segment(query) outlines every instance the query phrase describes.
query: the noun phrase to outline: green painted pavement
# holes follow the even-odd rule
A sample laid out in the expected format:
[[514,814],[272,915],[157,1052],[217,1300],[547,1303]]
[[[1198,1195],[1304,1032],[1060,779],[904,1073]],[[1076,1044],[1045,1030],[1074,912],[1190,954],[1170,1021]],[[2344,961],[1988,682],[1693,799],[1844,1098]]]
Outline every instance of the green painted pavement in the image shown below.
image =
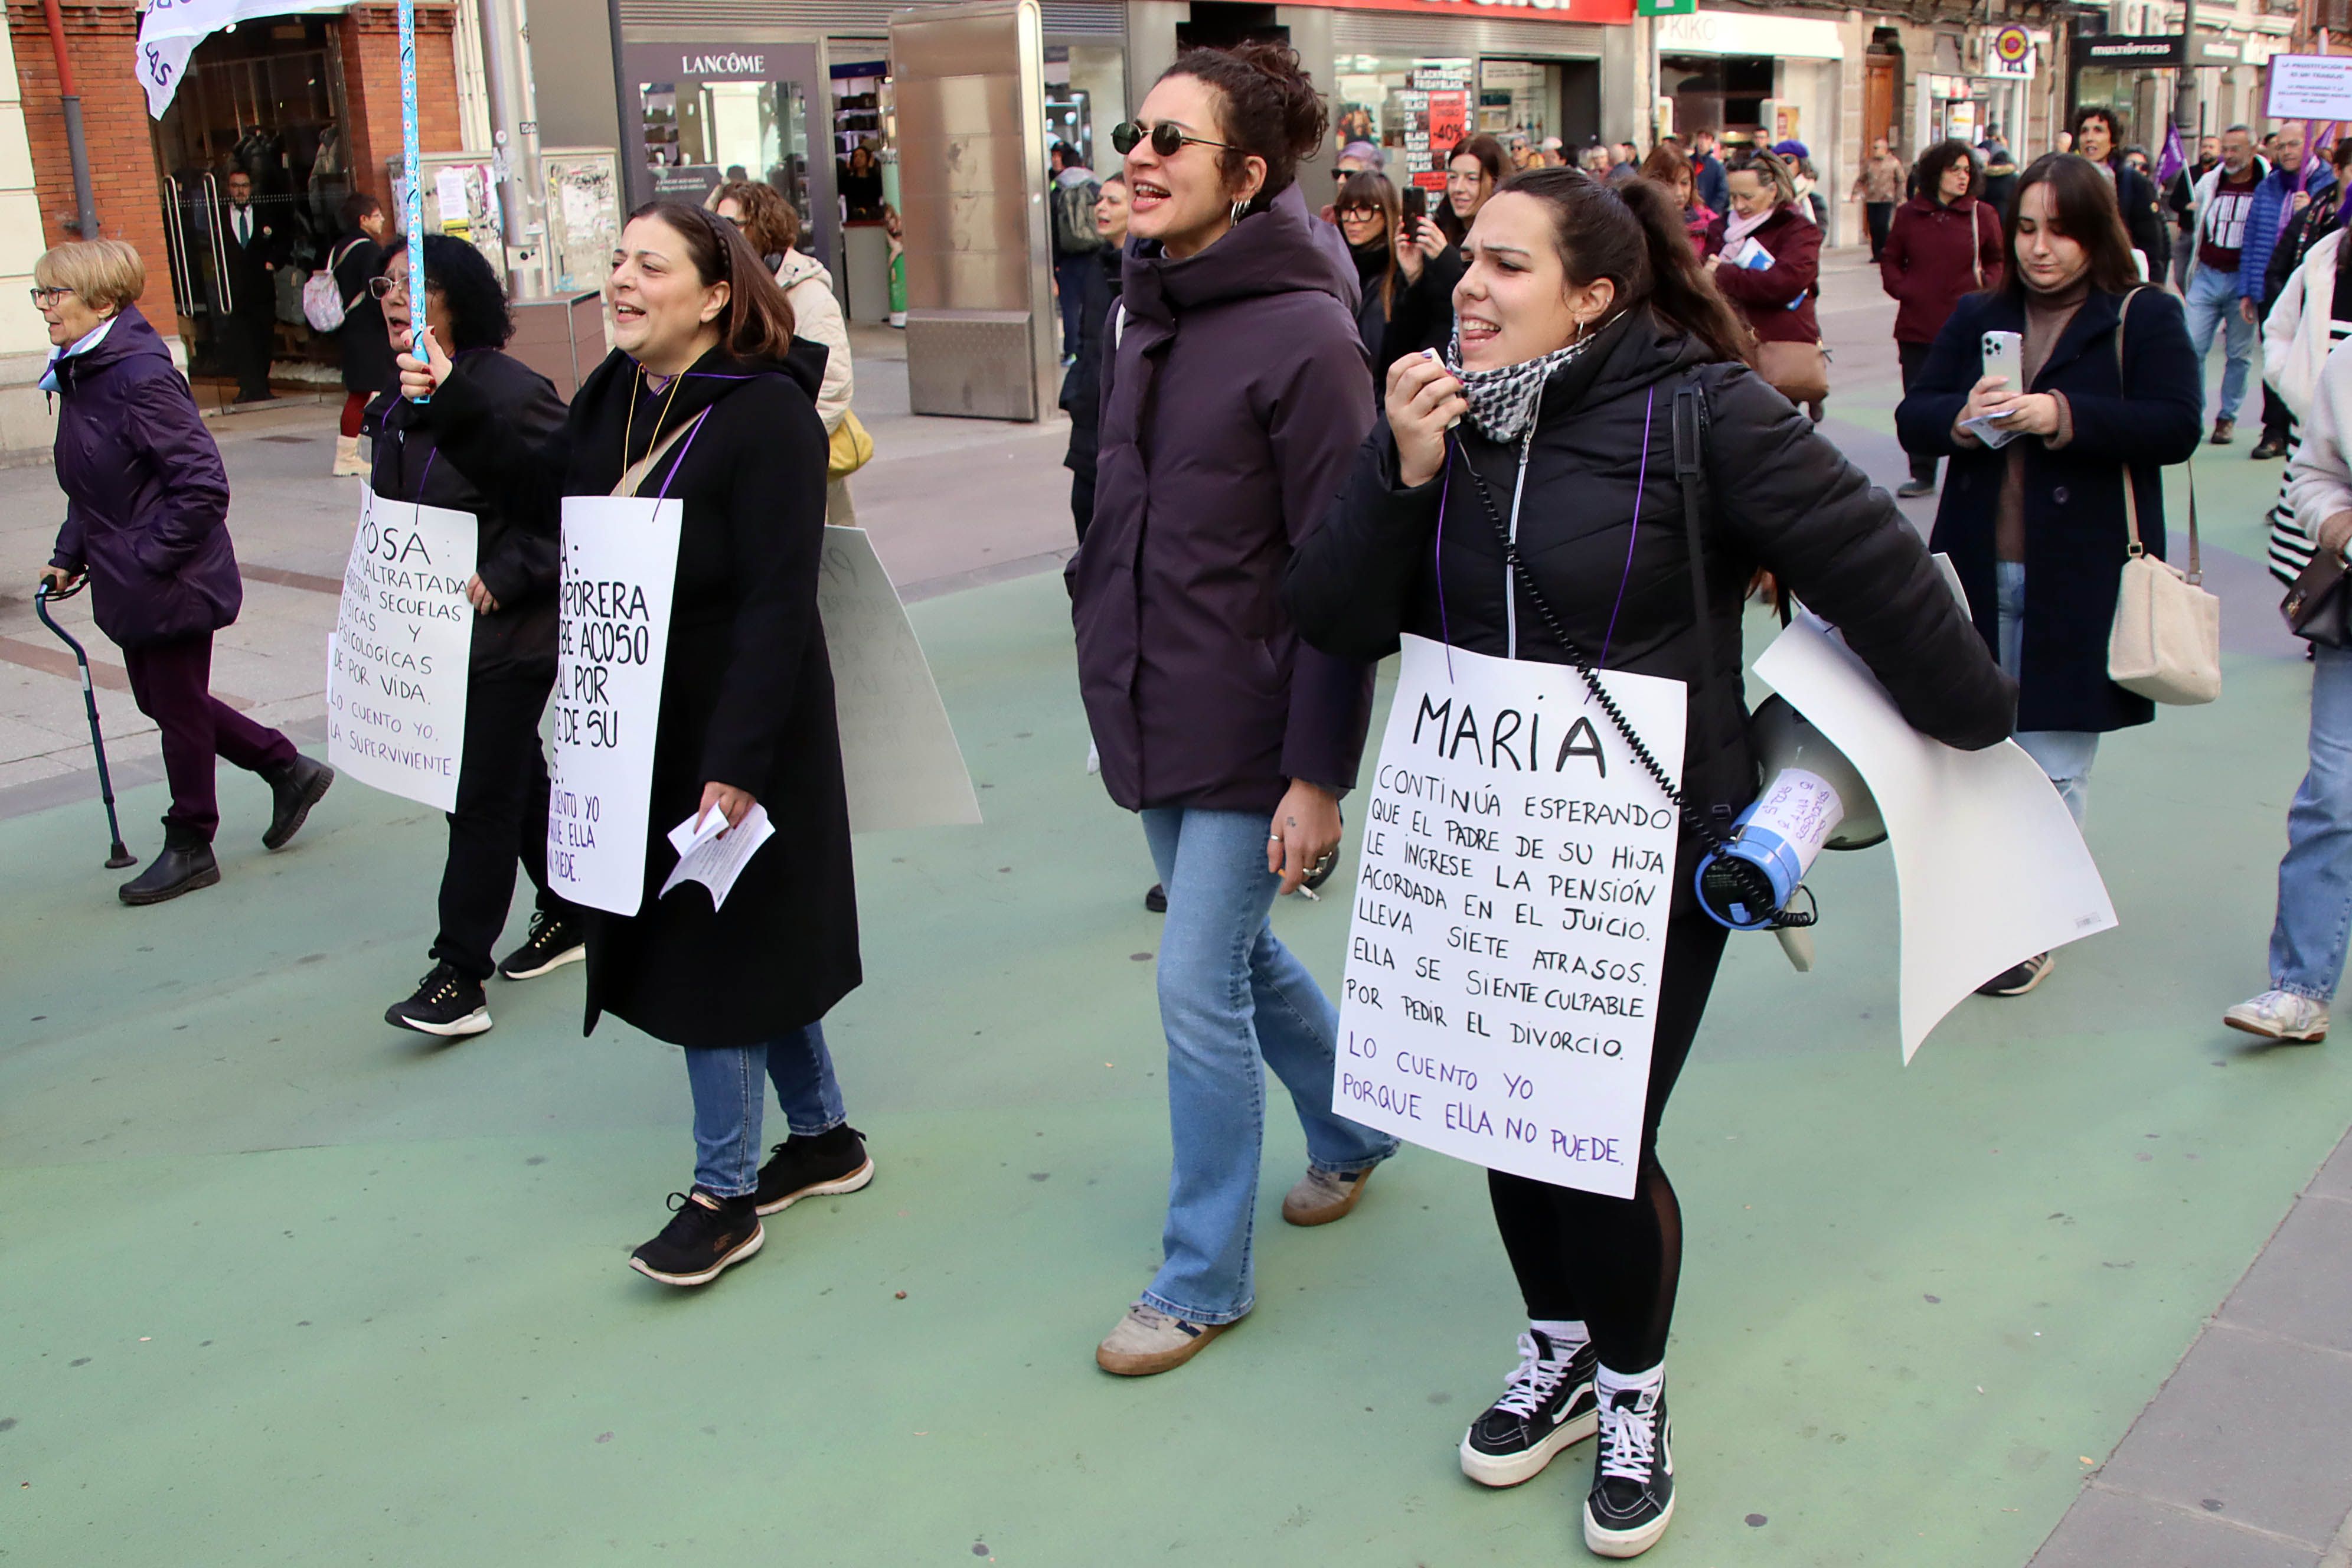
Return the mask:
[[[831,1563],[1480,1565],[1583,1560],[1575,1523],[1589,1448],[1515,1493],[1486,1493],[1458,1476],[1453,1447],[1510,1365],[1518,1310],[1474,1169],[1409,1150],[1346,1224],[1302,1233],[1275,1216],[1303,1146],[1277,1103],[1260,1208],[1258,1311],[1184,1371],[1138,1384],[1102,1377],[1089,1352],[1153,1267],[1167,1156],[1140,834],[1086,775],[1060,584],[1045,576],[964,593],[915,611],[978,780],[989,826],[859,841],[868,981],[827,1026],[881,1173],[867,1192],[782,1215],[762,1256],[699,1295],[663,1292],[623,1267],[689,1172],[686,1087],[674,1053],[617,1026],[578,1037],[579,972],[493,992],[497,1031],[447,1048],[394,1034],[377,1017],[424,967],[442,835],[430,813],[346,783],[288,853],[262,855],[258,786],[227,778],[223,887],[150,911],[113,902],[95,803],[1,823],[0,1136],[0,1563],[47,1564],[644,1563],[713,1552]],[[2258,986],[2284,804],[2299,773],[2305,676],[2298,661],[2233,655],[2226,700],[2111,741],[2095,782],[2092,830],[2124,927],[2070,950],[2030,999],[1968,1004],[1903,1068],[1895,1041],[1890,863],[1842,857],[1822,874],[1821,968],[1798,977],[1761,939],[1737,942],[1664,1133],[1689,1231],[1672,1378],[1683,1490],[1660,1564],[2001,1564],[2029,1557],[2352,1119],[2352,1065],[2332,1049],[2263,1050],[2218,1028],[2219,1009]],[[2225,457],[2204,476],[2210,525],[2247,552],[2274,467]],[[1284,934],[1336,979],[1348,911],[1340,897],[1280,910]],[[127,798],[126,818],[151,824],[162,803],[152,787]]]

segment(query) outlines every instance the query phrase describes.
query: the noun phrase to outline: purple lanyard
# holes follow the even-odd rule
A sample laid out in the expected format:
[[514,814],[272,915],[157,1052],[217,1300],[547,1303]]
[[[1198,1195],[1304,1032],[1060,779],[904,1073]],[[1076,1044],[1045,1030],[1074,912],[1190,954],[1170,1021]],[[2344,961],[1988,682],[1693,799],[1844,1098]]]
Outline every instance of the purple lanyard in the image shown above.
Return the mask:
[[680,450],[665,475],[661,487],[656,498],[657,505],[667,499],[667,491],[678,470],[683,465],[710,409],[707,408],[698,415],[688,431]]
[[[1608,653],[1628,588],[1638,533],[1641,506],[1645,490],[1647,461],[1654,412],[1654,384],[1649,389],[1645,407],[1644,426],[1628,548],[1616,600],[1613,605],[1600,658],[1595,663],[1595,668],[1605,668]],[[1459,439],[1449,433],[1434,549],[1434,566],[1441,619],[1441,637],[1447,649],[1449,680],[1453,675],[1451,658],[1452,646],[1443,573],[1443,542],[1445,515],[1450,490],[1451,466]],[[1515,593],[1518,590],[1514,581],[1508,591]]]

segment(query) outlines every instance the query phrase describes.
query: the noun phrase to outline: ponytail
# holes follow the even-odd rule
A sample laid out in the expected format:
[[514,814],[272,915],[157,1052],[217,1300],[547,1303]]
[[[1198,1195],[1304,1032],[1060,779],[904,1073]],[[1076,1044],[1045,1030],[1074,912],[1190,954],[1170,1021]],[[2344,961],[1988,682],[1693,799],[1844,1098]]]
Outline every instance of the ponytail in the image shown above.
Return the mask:
[[1555,244],[1570,283],[1580,287],[1604,277],[1612,282],[1619,309],[1647,306],[1664,323],[1694,338],[1717,361],[1748,363],[1752,352],[1753,335],[1699,267],[1675,195],[1655,179],[1637,178],[1615,188],[1578,169],[1543,168],[1520,172],[1503,184],[1500,191],[1528,195],[1545,204],[1553,217]]

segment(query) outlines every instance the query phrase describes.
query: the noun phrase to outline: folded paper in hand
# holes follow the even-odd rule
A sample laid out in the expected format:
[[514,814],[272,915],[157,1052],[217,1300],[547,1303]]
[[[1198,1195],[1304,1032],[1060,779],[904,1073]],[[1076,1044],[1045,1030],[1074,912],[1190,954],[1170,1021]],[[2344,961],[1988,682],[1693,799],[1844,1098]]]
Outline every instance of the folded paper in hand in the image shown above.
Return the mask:
[[1998,449],[2026,432],[2014,423],[2014,413],[2004,417],[1990,415],[1978,416],[1962,421],[1960,427],[1975,437],[1988,447]]
[[1726,254],[1734,267],[1750,270],[1769,270],[1775,264],[1775,258],[1769,250],[1750,236],[1743,238]]
[[692,816],[667,836],[680,858],[657,896],[664,897],[685,881],[701,881],[710,892],[714,910],[722,906],[746,864],[775,831],[763,805],[754,803],[740,823],[730,831],[724,813],[715,805],[698,822]]

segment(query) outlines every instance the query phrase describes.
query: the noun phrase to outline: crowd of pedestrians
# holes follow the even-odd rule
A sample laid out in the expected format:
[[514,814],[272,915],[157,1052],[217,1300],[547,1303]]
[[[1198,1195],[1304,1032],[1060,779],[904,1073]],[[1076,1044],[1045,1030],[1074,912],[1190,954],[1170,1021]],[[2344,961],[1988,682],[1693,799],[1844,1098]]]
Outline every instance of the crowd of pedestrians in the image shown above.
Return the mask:
[[[2017,740],[2080,824],[2102,735],[2152,721],[2156,704],[2109,678],[2109,638],[2126,560],[2168,554],[2164,469],[2233,436],[2261,335],[2264,431],[2254,458],[2292,454],[2272,516],[2272,570],[2300,592],[2352,542],[2352,287],[2341,200],[2352,138],[2324,155],[2234,126],[2181,166],[2153,164],[2105,107],[2076,115],[2071,148],[2019,163],[2002,138],[1934,142],[1907,163],[1879,139],[1849,187],[1895,319],[1908,496],[1938,498],[1927,541],[1822,432],[1830,380],[1817,309],[1831,214],[1805,144],[1719,148],[1710,132],[1640,147],[1470,134],[1441,155],[1442,184],[1405,181],[1369,141],[1342,146],[1331,205],[1311,207],[1299,179],[1329,132],[1322,99],[1284,45],[1181,53],[1110,138],[1121,165],[1105,177],[1057,148],[1049,193],[1076,551],[1067,567],[1079,689],[1107,794],[1135,816],[1160,879],[1157,1005],[1167,1049],[1171,1168],[1159,1265],[1094,1350],[1104,1372],[1142,1377],[1180,1368],[1251,1313],[1268,1068],[1304,1129],[1308,1159],[1279,1208],[1297,1226],[1348,1217],[1399,1142],[1336,1110],[1337,1009],[1270,923],[1276,900],[1330,873],[1369,733],[1375,666],[1411,635],[1508,659],[1654,674],[1686,688],[1685,867],[1759,789],[1740,687],[1742,606],[1760,583],[1832,620],[1917,730],[1962,749]],[[488,985],[585,964],[585,1029],[607,1013],[684,1050],[693,1177],[632,1266],[669,1286],[702,1285],[761,1249],[764,1215],[873,1179],[822,1026],[862,976],[847,793],[817,589],[824,524],[854,521],[845,479],[862,459],[848,331],[793,206],[764,183],[732,181],[699,206],[659,200],[629,215],[607,286],[614,348],[570,400],[506,352],[514,323],[502,281],[472,246],[428,236],[419,279],[375,200],[352,196],[329,270],[345,310],[338,472],[362,467],[376,496],[473,514],[478,529],[466,723],[428,973],[387,1021],[447,1039],[489,1029]],[[239,610],[226,471],[139,299],[144,268],[119,240],[57,247],[37,269],[68,515],[45,577],[59,590],[84,580],[163,742],[172,796],[163,852],[120,896],[152,903],[215,883],[215,757],[259,774],[271,792],[268,846],[288,843],[335,775],[208,693],[210,640]],[[1675,1482],[1664,1373],[1685,1228],[1655,1140],[1727,942],[1682,876],[1672,896],[1633,1191],[1623,1198],[1490,1172],[1494,1218],[1527,1311],[1505,1387],[1459,1439],[1466,1476],[1510,1487],[1597,1435],[1581,1528],[1598,1554],[1638,1556],[1668,1529]],[[541,720],[557,671],[560,519],[567,497],[676,504],[681,521],[637,914],[571,905],[549,883]],[[2226,1018],[2275,1039],[2323,1038],[2352,918],[2352,646],[2315,642],[2308,775],[2291,812],[2267,990]],[[692,888],[667,897],[671,822],[761,809],[793,826],[751,856],[723,906]],[[519,868],[536,895],[528,936],[498,958]],[[2043,952],[1980,987],[2021,997],[2052,973]],[[2202,365],[2218,334],[2225,359],[2210,426]],[[761,1158],[771,1088],[789,1131]]]

